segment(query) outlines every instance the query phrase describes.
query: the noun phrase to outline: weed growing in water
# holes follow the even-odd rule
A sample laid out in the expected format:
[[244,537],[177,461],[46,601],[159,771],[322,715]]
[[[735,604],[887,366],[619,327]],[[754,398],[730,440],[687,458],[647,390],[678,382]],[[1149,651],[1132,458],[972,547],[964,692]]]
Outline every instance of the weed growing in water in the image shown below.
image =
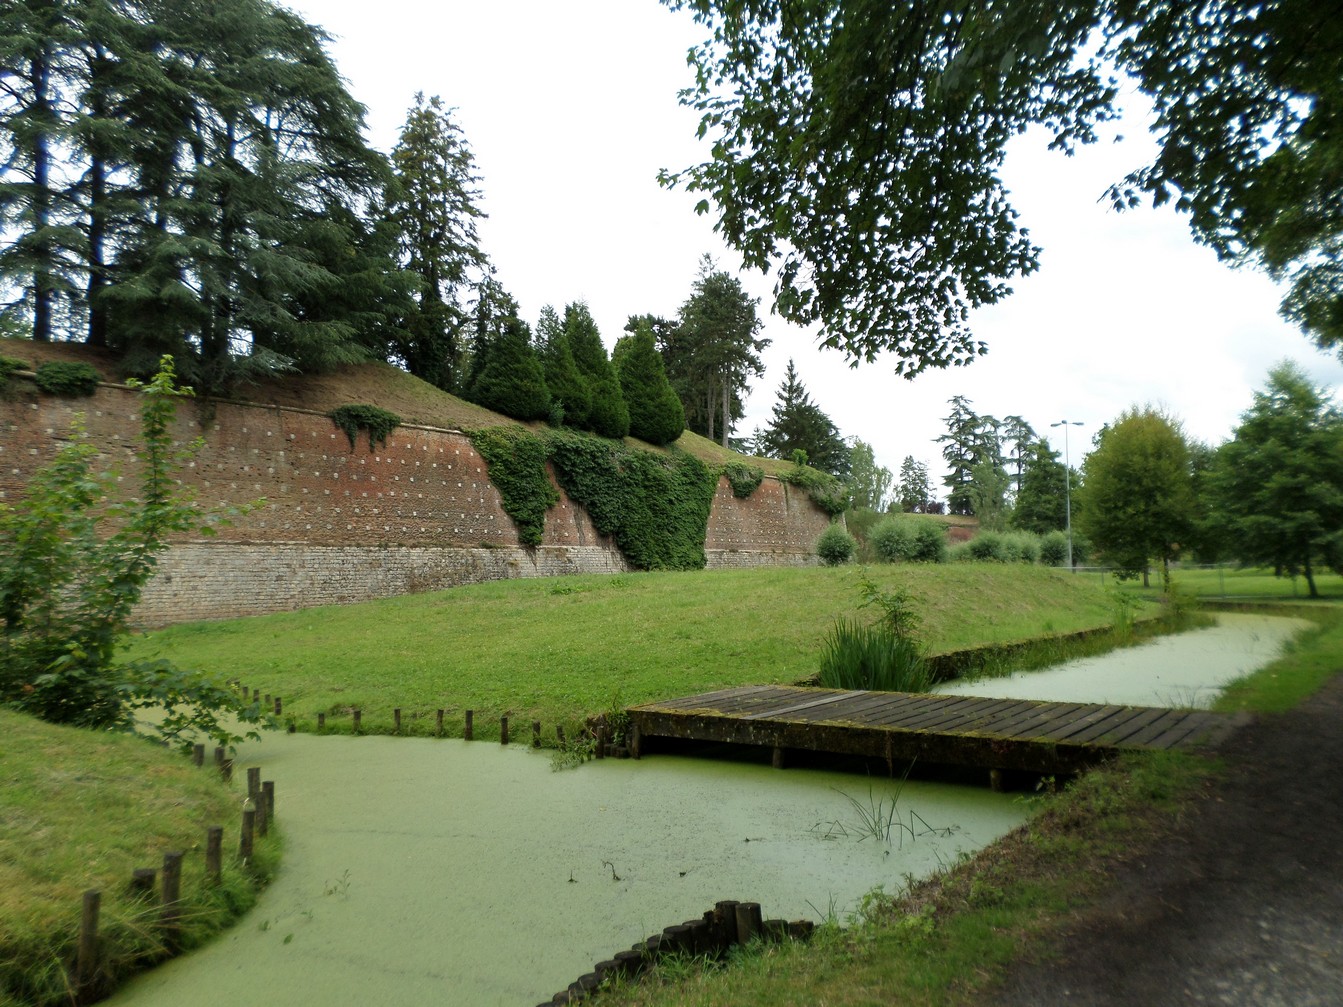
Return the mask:
[[324,888],[324,895],[329,896],[335,895],[344,898],[348,897],[348,892],[350,884],[350,872],[347,868],[335,882],[328,881]]

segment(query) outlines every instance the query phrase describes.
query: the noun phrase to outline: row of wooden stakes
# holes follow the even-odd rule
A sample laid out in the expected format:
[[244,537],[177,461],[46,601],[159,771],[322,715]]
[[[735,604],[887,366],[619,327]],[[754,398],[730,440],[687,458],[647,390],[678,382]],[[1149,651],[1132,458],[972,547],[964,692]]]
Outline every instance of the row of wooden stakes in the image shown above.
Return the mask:
[[606,982],[621,979],[634,979],[656,966],[663,957],[678,955],[716,960],[726,955],[732,947],[758,941],[807,940],[815,927],[811,921],[763,920],[759,903],[726,900],[718,902],[700,918],[670,927],[594,966],[593,971],[582,976],[538,1007],[573,1003],[587,999]]
[[[136,868],[126,888],[131,897],[147,901],[155,895],[156,879],[159,883],[159,908],[156,931],[165,955],[172,955],[179,950],[182,917],[181,884],[183,851],[164,852],[161,871],[151,868]],[[93,1003],[103,995],[99,964],[99,922],[102,898],[102,890],[92,889],[83,893],[73,988],[77,1004]],[[243,810],[237,857],[245,864],[252,859],[256,837],[267,835],[275,814],[275,782],[260,780],[261,767],[248,767],[248,798]],[[206,884],[214,886],[221,884],[223,868],[223,826],[207,827],[204,852]],[[215,752],[216,765],[226,781],[231,779],[232,760],[225,757],[225,749],[217,748]],[[193,747],[193,763],[203,766],[205,746],[198,744]]]
[[[271,710],[277,718],[283,716],[283,698],[261,693],[259,689],[250,689],[235,679],[231,684],[242,693],[243,698],[259,703],[262,709]],[[596,758],[603,758],[608,755],[618,758],[630,757],[628,748],[607,745],[603,727],[597,727],[594,732],[594,754]],[[463,740],[474,740],[475,725],[474,710],[466,709],[465,714]],[[500,743],[507,746],[510,742],[509,716],[500,716]],[[350,711],[352,716],[352,733],[357,735],[362,732],[362,710],[355,708]],[[435,737],[443,737],[445,709],[438,708],[435,717]],[[532,721],[532,748],[540,748],[542,727],[540,721]],[[402,708],[393,708],[394,734],[400,734],[402,729]],[[326,712],[318,712],[316,729],[319,734],[326,732]],[[563,726],[559,724],[556,728],[556,739],[562,748],[567,743]],[[295,723],[291,720],[287,727],[292,734],[295,730]]]

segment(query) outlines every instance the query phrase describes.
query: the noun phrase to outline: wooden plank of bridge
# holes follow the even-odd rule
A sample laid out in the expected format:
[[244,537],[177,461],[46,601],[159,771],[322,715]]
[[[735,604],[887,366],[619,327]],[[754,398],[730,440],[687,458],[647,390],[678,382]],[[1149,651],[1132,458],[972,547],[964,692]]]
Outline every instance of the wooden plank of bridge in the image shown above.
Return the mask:
[[1057,766],[1067,772],[1119,748],[1172,748],[1224,734],[1238,721],[1219,714],[1106,704],[1062,703],[952,695],[889,693],[866,690],[834,690],[781,686],[749,686],[645,705],[629,710],[646,738],[660,734],[709,741],[742,742],[874,756],[960,761],[992,768]]

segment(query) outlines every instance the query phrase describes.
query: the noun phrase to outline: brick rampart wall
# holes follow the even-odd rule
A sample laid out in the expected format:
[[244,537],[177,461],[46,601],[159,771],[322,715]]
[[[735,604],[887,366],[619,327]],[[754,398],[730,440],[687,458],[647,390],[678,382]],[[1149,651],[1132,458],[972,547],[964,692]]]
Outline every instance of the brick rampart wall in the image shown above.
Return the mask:
[[[565,497],[548,513],[541,547],[524,549],[479,456],[461,432],[418,426],[401,426],[371,451],[366,439],[353,447],[327,416],[302,410],[237,403],[187,401],[180,406],[175,437],[184,444],[203,434],[206,443],[183,476],[202,504],[241,507],[264,496],[267,504],[242,515],[209,542],[181,541],[168,550],[136,616],[147,624],[232,616],[364,600],[507,577],[625,570],[627,565],[610,541],[597,534],[584,510]],[[119,386],[105,385],[90,399],[60,399],[21,390],[0,402],[0,500],[15,498],[36,469],[68,440],[77,417],[106,459],[121,468],[123,482],[135,486],[135,462],[130,450],[138,424],[138,396]],[[720,479],[707,530],[706,551],[710,568],[812,563],[814,544],[829,520],[798,489],[768,478],[749,499],[737,499]]]

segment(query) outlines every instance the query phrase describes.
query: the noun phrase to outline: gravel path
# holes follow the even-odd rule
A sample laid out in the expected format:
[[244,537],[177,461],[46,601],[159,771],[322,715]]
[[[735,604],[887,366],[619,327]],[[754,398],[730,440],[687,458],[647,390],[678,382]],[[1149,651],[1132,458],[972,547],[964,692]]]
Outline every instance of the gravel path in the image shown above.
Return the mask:
[[1343,1004],[1343,675],[1338,675],[1309,701],[1290,713],[1266,716],[1239,731],[1223,746],[1229,773],[1162,842],[1136,854],[1118,870],[1112,893],[1066,935],[1055,959],[1017,964],[992,1004],[1008,1007],[1064,1004],[1107,1005],[1254,1005],[1258,1007],[1307,1007]]

